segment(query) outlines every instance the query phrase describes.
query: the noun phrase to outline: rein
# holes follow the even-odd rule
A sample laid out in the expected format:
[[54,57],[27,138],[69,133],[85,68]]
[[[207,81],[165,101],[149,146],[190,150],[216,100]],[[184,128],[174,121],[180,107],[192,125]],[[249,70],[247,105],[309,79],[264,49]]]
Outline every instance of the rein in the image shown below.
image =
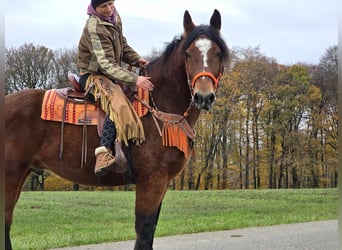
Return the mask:
[[[150,91],[151,102],[152,100],[152,106],[148,103],[140,98],[136,95],[134,95],[134,98],[147,108],[151,114],[159,133],[162,138],[162,142],[164,146],[175,146],[179,149],[184,152],[186,158],[188,158],[193,152],[192,142],[195,138],[196,134],[194,130],[191,126],[186,119],[189,115],[190,110],[193,104],[192,97],[188,107],[182,115],[176,114],[163,112],[158,109],[152,94]],[[141,75],[148,76],[147,72],[145,68],[141,68],[139,74]],[[193,92],[190,83],[189,85],[191,96]],[[158,120],[163,123],[163,127],[161,128],[158,122]],[[189,143],[188,139],[192,140]]]

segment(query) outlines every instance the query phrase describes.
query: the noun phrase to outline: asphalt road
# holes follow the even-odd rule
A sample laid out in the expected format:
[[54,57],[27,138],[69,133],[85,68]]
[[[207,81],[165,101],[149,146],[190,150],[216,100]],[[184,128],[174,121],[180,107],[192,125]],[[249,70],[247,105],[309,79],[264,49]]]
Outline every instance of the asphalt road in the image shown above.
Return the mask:
[[[338,250],[338,224],[337,220],[324,221],[304,223],[263,227],[258,227],[233,230],[212,232],[181,235],[167,237],[155,238],[154,246],[154,250]],[[92,245],[62,248],[57,250],[130,250],[134,248],[134,241],[126,241],[122,242],[108,243]]]

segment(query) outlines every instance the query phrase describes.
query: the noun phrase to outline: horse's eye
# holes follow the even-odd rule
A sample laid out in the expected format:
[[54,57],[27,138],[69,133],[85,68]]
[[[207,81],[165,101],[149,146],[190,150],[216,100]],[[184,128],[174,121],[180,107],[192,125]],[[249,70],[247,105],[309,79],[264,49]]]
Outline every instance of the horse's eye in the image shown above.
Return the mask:
[[216,53],[216,57],[219,57],[221,61],[222,57],[222,52],[220,51]]

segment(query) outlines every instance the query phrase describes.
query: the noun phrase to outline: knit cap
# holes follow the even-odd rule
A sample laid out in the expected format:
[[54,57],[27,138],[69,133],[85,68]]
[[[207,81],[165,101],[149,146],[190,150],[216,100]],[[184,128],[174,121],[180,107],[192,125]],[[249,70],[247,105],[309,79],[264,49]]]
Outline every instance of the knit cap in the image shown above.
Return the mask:
[[91,0],[91,4],[94,9],[96,9],[97,6],[105,2],[109,1],[111,0]]

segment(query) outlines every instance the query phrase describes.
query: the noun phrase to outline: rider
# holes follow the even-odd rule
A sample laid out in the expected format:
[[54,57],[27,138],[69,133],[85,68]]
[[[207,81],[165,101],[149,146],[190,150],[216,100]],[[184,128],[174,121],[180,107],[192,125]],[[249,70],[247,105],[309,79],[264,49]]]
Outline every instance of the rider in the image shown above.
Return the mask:
[[[149,91],[153,90],[154,86],[150,80],[151,77],[139,76],[134,73],[127,70],[121,66],[122,61],[129,64],[144,66],[149,63],[129,46],[122,32],[122,21],[117,11],[113,0],[91,0],[87,13],[89,17],[86,23],[78,45],[78,65],[80,69],[80,83],[86,90],[92,83],[96,83],[92,92],[97,100],[99,97],[102,107],[107,115],[104,124],[100,142],[100,146],[96,148],[95,153],[96,157],[95,174],[99,176],[104,174],[115,166],[117,172],[123,172],[127,166],[127,161],[121,149],[121,143],[123,140],[127,146],[127,140],[131,139],[138,144],[144,140],[144,133],[140,119],[136,115],[131,104],[116,83],[121,83],[133,86],[137,86]],[[112,151],[115,143],[115,158],[112,154]]]

